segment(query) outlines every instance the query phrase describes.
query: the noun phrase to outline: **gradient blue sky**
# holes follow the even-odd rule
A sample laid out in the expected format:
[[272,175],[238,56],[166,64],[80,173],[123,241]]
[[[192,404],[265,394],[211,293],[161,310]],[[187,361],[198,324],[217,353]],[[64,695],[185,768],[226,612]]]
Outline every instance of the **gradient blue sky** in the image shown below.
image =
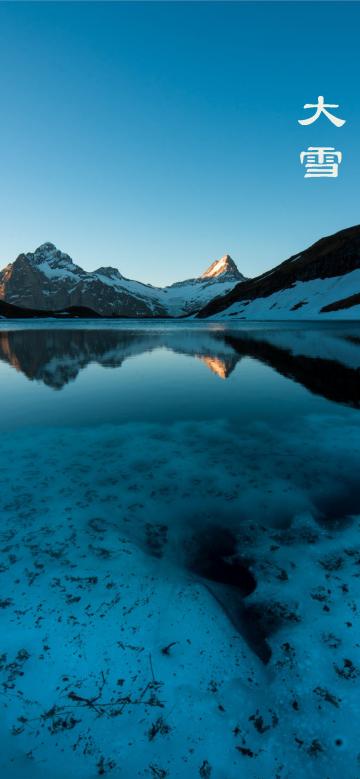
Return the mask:
[[[89,270],[105,264],[117,266],[124,275],[160,285],[199,274],[213,259],[230,252],[244,273],[253,277],[322,236],[359,222],[360,126],[360,6],[359,2],[169,3],[10,3],[0,3],[0,261],[2,265],[49,239]],[[338,179],[304,180],[298,153],[310,145],[333,145],[345,154]],[[338,130],[323,117],[310,127],[301,127],[296,120],[304,116],[303,103],[314,102],[319,94],[342,107],[338,112],[348,123]]]

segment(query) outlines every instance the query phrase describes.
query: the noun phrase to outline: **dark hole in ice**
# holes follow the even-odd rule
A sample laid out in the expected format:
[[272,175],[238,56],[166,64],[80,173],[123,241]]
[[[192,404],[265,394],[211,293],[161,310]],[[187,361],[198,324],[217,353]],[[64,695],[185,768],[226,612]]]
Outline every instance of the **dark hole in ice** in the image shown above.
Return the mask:
[[256,610],[246,608],[243,599],[254,591],[257,585],[255,577],[251,571],[247,562],[239,557],[237,549],[237,539],[231,531],[225,528],[211,527],[193,536],[191,540],[188,568],[198,576],[206,581],[209,590],[216,599],[236,629],[243,637],[250,647],[263,663],[267,663],[271,656],[271,650],[267,642],[267,637],[273,630],[273,625],[267,620],[263,620]]
[[237,543],[236,538],[231,530],[213,527],[193,537],[192,542],[193,553],[189,562],[189,568],[200,577],[237,588],[242,596],[246,596],[252,593],[256,587],[256,579],[249,569],[248,565],[237,555]]
[[248,644],[265,665],[268,663],[271,657],[272,651],[267,641],[268,637],[274,633],[282,625],[282,620],[276,615],[269,617],[269,613],[259,605],[252,604],[244,607],[242,614],[243,635]]

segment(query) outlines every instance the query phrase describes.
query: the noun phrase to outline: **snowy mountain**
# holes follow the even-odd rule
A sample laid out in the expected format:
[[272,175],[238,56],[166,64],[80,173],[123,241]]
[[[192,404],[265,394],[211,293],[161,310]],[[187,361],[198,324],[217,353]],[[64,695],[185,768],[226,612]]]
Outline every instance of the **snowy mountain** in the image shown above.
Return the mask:
[[0,272],[0,297],[6,302],[23,308],[53,311],[74,307],[86,307],[104,316],[150,317],[155,316],[181,316],[198,310],[215,297],[231,290],[235,284],[245,280],[228,254],[214,263],[200,277],[173,284],[163,289],[124,278],[118,269],[105,266],[91,272],[87,272],[73,262],[70,256],[57,249],[52,243],[44,243],[32,253],[22,254]]
[[[115,267],[103,266],[92,272],[85,271],[68,256],[50,243],[42,244],[35,252],[22,254],[0,272],[0,316],[9,317],[25,316],[21,309],[33,310],[34,315],[44,312],[72,317],[89,315],[139,317],[181,317],[189,315],[219,319],[268,320],[360,319],[360,226],[356,226],[322,239],[274,268],[253,279],[247,279],[240,273],[231,257],[227,255],[214,262],[200,276],[161,288],[125,278]],[[19,311],[12,311],[7,305],[17,306]]]
[[270,271],[236,286],[222,297],[209,302],[197,316],[221,319],[236,318],[245,320],[340,319],[360,319],[360,226],[355,226],[320,240],[301,253],[293,256]]

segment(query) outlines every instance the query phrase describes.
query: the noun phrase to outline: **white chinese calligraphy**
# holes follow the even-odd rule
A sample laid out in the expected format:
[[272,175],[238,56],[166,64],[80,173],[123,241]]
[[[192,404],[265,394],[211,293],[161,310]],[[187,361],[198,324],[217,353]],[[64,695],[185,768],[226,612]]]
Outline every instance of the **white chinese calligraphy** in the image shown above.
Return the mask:
[[[341,151],[336,150],[335,147],[323,146],[309,146],[307,150],[300,153],[300,162],[305,168],[304,178],[338,178],[339,166],[342,161],[343,156]],[[329,108],[334,109],[339,108],[338,104],[324,103],[324,96],[319,96],[317,104],[313,104],[305,103],[304,109],[315,109],[315,113],[307,119],[299,119],[298,123],[304,126],[313,124],[322,114],[333,124],[338,128],[342,127],[347,121],[338,117],[328,110]]]
[[346,121],[335,116],[326,109],[331,108],[339,108],[339,104],[325,104],[323,96],[318,96],[318,104],[305,104],[303,109],[316,109],[314,115],[306,119],[297,120],[300,125],[309,125],[313,123],[318,119],[321,114],[324,114],[336,127],[340,127],[344,125]]
[[342,160],[342,154],[340,151],[336,151],[334,147],[309,147],[307,151],[301,152],[300,157],[301,164],[305,164],[306,172],[304,178],[325,177],[337,177],[339,165]]

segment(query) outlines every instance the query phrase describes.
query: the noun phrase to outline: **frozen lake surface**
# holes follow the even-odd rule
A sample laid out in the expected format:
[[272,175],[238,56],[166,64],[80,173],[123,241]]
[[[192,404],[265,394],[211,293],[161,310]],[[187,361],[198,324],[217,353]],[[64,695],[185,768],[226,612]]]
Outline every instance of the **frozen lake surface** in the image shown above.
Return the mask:
[[1,776],[6,779],[91,779],[102,774],[113,779],[153,778],[270,779],[360,778],[360,619],[360,324],[153,322],[31,322],[0,323],[0,390],[3,432],[0,440],[1,504],[0,604]]

